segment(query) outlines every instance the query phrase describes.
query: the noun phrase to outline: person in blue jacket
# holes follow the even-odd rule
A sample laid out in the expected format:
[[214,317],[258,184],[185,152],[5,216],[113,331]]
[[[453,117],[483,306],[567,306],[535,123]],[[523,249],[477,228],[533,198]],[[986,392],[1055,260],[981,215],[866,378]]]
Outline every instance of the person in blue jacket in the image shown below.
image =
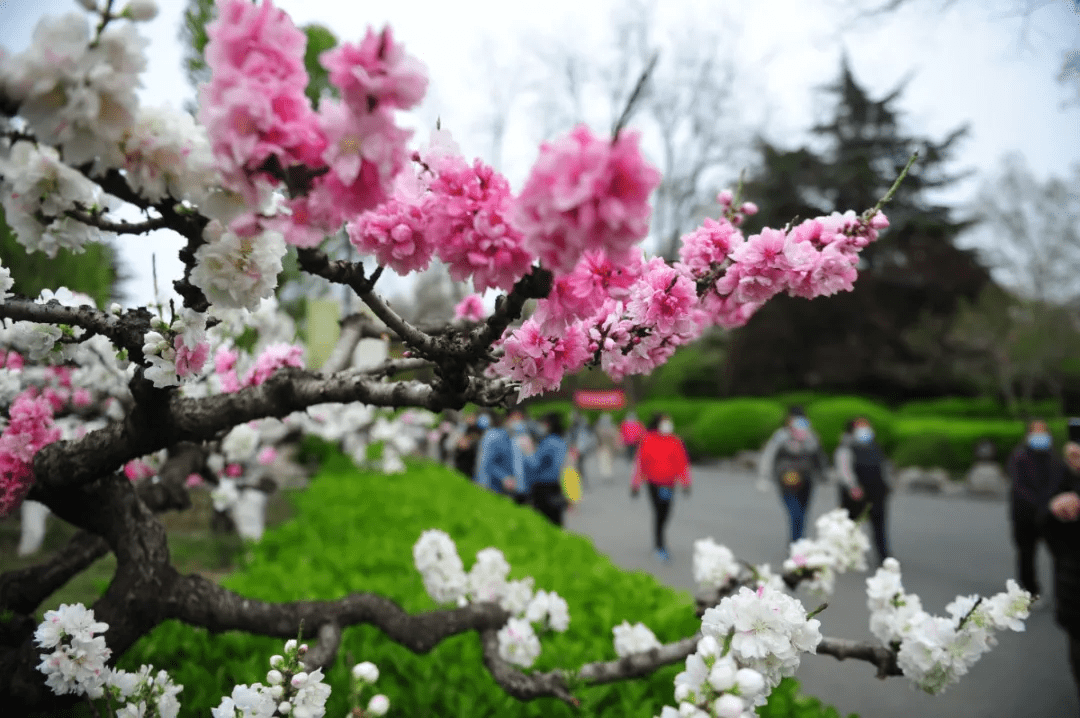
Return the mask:
[[513,485],[515,476],[514,467],[514,453],[509,433],[502,426],[502,419],[497,415],[483,416],[488,419],[488,425],[480,439],[474,475],[474,482],[499,494],[513,493],[507,487]]
[[562,492],[561,476],[568,449],[564,431],[562,416],[556,412],[543,417],[541,421],[541,431],[543,435],[535,453],[524,457],[525,490],[533,507],[558,526],[563,526],[563,516],[569,502]]

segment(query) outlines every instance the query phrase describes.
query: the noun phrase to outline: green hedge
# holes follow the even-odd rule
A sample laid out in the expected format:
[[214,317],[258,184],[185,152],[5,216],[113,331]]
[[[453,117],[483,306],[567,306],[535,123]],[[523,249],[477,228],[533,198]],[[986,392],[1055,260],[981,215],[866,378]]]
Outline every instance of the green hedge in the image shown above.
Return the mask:
[[759,449],[781,424],[787,408],[780,403],[767,399],[746,398],[715,401],[701,412],[686,438],[687,447],[692,456],[731,456],[744,449]]
[[1052,418],[1062,416],[1062,409],[1059,403],[1053,399],[1024,403],[1018,406],[1015,417],[1004,404],[994,397],[946,397],[935,399],[914,401],[906,403],[897,410],[898,416],[931,418],[948,417],[979,419],[1010,419],[1037,416]]
[[[408,474],[393,476],[357,471],[340,453],[331,457],[306,491],[295,495],[297,519],[270,530],[253,549],[246,566],[223,581],[225,586],[247,596],[268,600],[334,599],[353,591],[370,591],[389,596],[411,614],[434,608],[413,565],[411,549],[423,529],[440,528],[451,534],[468,569],[481,547],[500,547],[513,568],[511,577],[534,576],[537,587],[558,591],[569,603],[571,624],[567,633],[547,636],[537,670],[576,666],[590,661],[615,659],[611,629],[624,620],[645,622],[663,642],[691,635],[700,627],[690,594],[663,587],[649,574],[619,570],[585,538],[556,529],[538,514],[478,488],[441,466],[411,461]],[[576,712],[553,698],[523,703],[507,696],[483,667],[480,643],[475,633],[446,640],[427,655],[418,656],[387,640],[377,629],[362,625],[345,631],[338,658],[326,676],[333,689],[326,715],[345,715],[350,661],[373,660],[382,672],[377,688],[390,697],[393,715],[569,716],[655,716],[663,705],[673,703],[673,678],[683,666],[671,665],[647,678],[579,690],[583,708]],[[183,687],[184,715],[206,715],[235,684],[264,681],[270,655],[280,652],[283,641],[233,632],[216,635],[169,621],[138,642],[119,663],[131,670],[146,662],[168,670]],[[817,716],[824,714],[796,712],[768,715]],[[781,693],[786,701],[794,689],[789,684]]]
[[[983,440],[990,440],[995,448],[995,459],[1003,464],[1017,445],[1024,439],[1026,428],[1025,421],[1005,419],[966,419],[901,417],[896,420],[897,444],[891,456],[898,466],[940,466],[954,472],[964,472],[973,464],[975,447]],[[1067,439],[1067,419],[1052,419],[1049,423],[1056,447],[1061,447]]]

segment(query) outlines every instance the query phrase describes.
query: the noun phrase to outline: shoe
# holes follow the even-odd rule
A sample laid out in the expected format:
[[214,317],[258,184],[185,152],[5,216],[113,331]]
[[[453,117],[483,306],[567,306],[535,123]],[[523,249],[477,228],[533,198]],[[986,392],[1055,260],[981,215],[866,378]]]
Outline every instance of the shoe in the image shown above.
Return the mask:
[[655,553],[657,558],[661,561],[668,564],[671,560],[669,553],[664,549],[657,549]]

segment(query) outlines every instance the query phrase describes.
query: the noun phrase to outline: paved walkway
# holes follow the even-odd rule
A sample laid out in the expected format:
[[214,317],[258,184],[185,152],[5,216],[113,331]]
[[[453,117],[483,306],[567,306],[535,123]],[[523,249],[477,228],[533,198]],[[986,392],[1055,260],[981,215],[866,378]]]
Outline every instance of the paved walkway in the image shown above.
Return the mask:
[[[854,661],[842,663],[828,656],[805,656],[797,676],[805,691],[835,706],[843,717],[855,711],[863,718],[993,718],[1078,716],[1078,702],[1068,666],[1066,638],[1048,608],[1034,612],[1024,633],[1000,633],[1000,644],[973,666],[970,673],[940,696],[929,696],[912,689],[906,678],[876,679],[871,665]],[[752,563],[769,562],[777,571],[786,555],[787,519],[776,493],[758,491],[749,473],[695,466],[693,494],[688,500],[678,493],[667,535],[672,561],[664,565],[654,558],[651,548],[651,514],[647,496],[631,500],[628,489],[628,463],[617,464],[617,481],[604,485],[593,479],[582,500],[567,517],[567,529],[591,537],[596,547],[623,568],[645,570],[670,586],[692,590],[692,541],[709,535]],[[1005,502],[908,494],[895,497],[890,506],[892,552],[901,562],[905,588],[920,595],[927,610],[942,615],[946,604],[958,594],[990,595],[1004,589],[1005,580],[1013,575],[1013,556]],[[838,576],[837,590],[821,618],[823,634],[852,639],[870,639],[864,580],[868,574]],[[837,506],[836,487],[819,487],[810,506],[813,518]],[[1043,548],[1040,557],[1040,577],[1048,592],[1052,586],[1050,558]]]

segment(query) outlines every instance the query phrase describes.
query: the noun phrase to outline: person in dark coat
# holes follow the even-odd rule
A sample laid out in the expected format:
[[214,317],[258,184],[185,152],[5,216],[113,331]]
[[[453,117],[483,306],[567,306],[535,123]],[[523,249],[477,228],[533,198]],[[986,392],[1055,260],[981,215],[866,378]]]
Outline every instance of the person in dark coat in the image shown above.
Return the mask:
[[1048,504],[1044,535],[1053,557],[1055,618],[1066,632],[1069,640],[1069,659],[1075,683],[1080,692],[1080,520],[1080,444],[1071,441],[1065,445],[1065,470],[1060,484],[1054,488],[1053,497]]
[[1008,464],[1008,471],[1012,484],[1010,495],[1010,509],[1013,537],[1017,552],[1018,575],[1017,579],[1021,587],[1035,596],[1042,594],[1036,571],[1036,551],[1048,513],[1050,500],[1057,488],[1063,484],[1065,468],[1064,462],[1052,451],[1052,439],[1046,420],[1034,419],[1029,422],[1025,441],[1013,451]]
[[543,435],[534,454],[524,457],[525,491],[532,505],[557,526],[562,526],[564,514],[569,502],[563,493],[561,477],[568,450],[567,442],[563,435],[564,431],[562,416],[556,412],[545,416],[541,422]]
[[858,519],[868,510],[879,565],[890,556],[886,532],[886,508],[889,489],[886,479],[887,461],[884,453],[875,440],[874,429],[866,417],[859,417],[849,422],[849,428],[833,456],[841,484],[841,505],[846,508],[852,519]]

